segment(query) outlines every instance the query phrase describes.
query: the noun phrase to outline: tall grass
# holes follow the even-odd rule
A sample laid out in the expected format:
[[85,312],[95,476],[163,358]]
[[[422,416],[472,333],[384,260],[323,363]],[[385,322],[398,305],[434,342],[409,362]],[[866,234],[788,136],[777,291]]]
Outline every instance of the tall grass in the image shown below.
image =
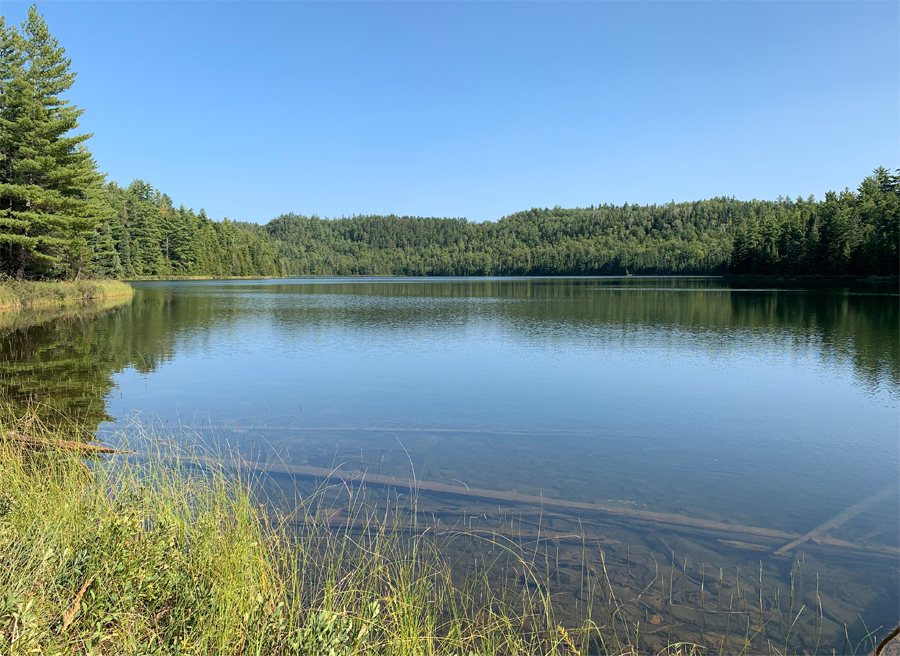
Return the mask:
[[124,282],[113,280],[84,280],[68,282],[31,282],[0,281],[0,310],[33,309],[57,307],[92,300],[133,295],[133,289]]
[[[290,511],[263,504],[245,475],[210,463],[197,467],[197,449],[184,450],[170,441],[147,440],[140,444],[142,455],[86,462],[71,452],[59,450],[29,451],[13,440],[0,440],[0,649],[7,653],[313,654],[556,653],[570,649],[553,623],[549,597],[526,586],[520,594],[495,593],[480,570],[460,581],[443,555],[440,541],[405,524],[405,509],[369,506],[361,496],[338,510],[324,488]],[[50,429],[31,425],[29,431],[51,440]],[[343,527],[332,521],[336,510],[344,514]]]

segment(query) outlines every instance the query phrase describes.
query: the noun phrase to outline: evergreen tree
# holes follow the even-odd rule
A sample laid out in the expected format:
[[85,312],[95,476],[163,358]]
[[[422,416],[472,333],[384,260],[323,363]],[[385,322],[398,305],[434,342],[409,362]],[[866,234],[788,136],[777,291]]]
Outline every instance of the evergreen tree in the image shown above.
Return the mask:
[[59,96],[72,86],[75,76],[64,50],[50,34],[42,17],[32,5],[20,31],[2,24],[2,81],[0,107],[0,148],[4,162],[0,172],[0,244],[3,270],[20,281],[27,276],[45,275],[77,278],[89,269],[92,256],[89,242],[99,222],[109,214],[102,195],[103,179],[84,143],[91,134],[70,135],[83,112]]
[[900,268],[900,205],[900,171],[893,173],[883,167],[879,167],[861,183],[858,190],[859,194],[860,214],[862,223],[869,227],[863,249],[861,266],[866,273],[879,272],[897,275]]
[[109,224],[105,222],[97,228],[88,241],[91,252],[91,274],[96,277],[107,278],[118,278],[122,276],[124,271]]

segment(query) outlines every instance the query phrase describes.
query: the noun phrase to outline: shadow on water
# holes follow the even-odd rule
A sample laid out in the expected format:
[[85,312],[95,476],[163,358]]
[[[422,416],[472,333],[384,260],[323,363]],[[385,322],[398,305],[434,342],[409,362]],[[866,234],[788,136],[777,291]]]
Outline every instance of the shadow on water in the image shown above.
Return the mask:
[[[386,280],[381,282],[312,280],[284,283],[265,281],[143,284],[134,305],[149,336],[158,334],[170,351],[176,340],[190,341],[209,337],[211,330],[238,326],[263,314],[275,325],[291,335],[331,330],[338,332],[371,330],[413,332],[425,326],[448,333],[475,321],[496,321],[505,326],[513,340],[541,341],[558,328],[579,332],[579,337],[596,347],[628,348],[681,341],[714,354],[727,349],[791,352],[806,351],[838,366],[852,365],[859,387],[900,395],[900,298],[893,286],[878,284],[832,289],[735,288],[718,279],[701,278],[536,279],[447,280]],[[488,302],[473,305],[472,298]]]
[[131,298],[112,298],[59,309],[8,311],[0,313],[0,402],[39,414],[42,421],[52,424],[61,421],[86,435],[91,435],[102,422],[111,419],[106,412],[106,401],[114,386],[111,375],[130,363],[128,351],[122,342],[124,334],[120,323],[130,310]]
[[[509,339],[539,343],[559,325],[579,331],[580,344],[595,348],[627,348],[687,340],[690,347],[715,354],[724,350],[811,351],[825,364],[852,365],[855,381],[864,390],[900,395],[900,306],[896,293],[884,293],[883,286],[829,290],[731,289],[718,279],[629,279],[538,279],[516,280],[352,282],[305,281],[309,284],[255,283],[140,283],[133,302],[114,299],[65,311],[7,312],[0,314],[0,393],[11,401],[58,401],[92,426],[107,418],[99,408],[114,386],[109,377],[127,367],[146,374],[175,357],[177,349],[189,349],[217,337],[216,331],[238,328],[265,315],[272,324],[294,336],[314,333],[381,330],[413,332],[425,326],[450,334],[468,322],[490,320],[503,322]],[[497,301],[473,308],[467,301],[474,298]],[[418,299],[421,303],[397,304],[396,299]],[[302,305],[283,299],[303,295]],[[692,334],[703,339],[686,340]]]

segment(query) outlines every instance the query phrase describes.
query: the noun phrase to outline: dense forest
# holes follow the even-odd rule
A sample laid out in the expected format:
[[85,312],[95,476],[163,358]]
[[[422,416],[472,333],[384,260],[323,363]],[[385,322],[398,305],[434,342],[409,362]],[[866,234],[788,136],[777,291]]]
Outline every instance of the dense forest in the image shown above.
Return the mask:
[[125,189],[113,183],[106,186],[106,198],[111,210],[111,217],[99,225],[93,270],[98,275],[115,277],[168,276],[273,276],[281,273],[269,241],[241,228],[226,219],[222,221],[212,221],[202,209],[197,213],[182,206],[175,208],[170,198],[142,180],[135,180]]
[[537,209],[516,213],[494,222],[475,223],[460,219],[378,216],[325,219],[286,214],[264,225],[212,221],[183,208],[173,209],[170,199],[139,180],[124,190],[112,184],[107,188],[117,216],[103,229],[111,242],[110,255],[124,275],[563,275],[688,274],[815,274],[896,275],[900,265],[898,223],[900,216],[900,176],[881,167],[863,181],[857,191],[829,192],[823,202],[812,198],[742,201],[726,198],[661,205],[609,205],[571,209]]
[[0,21],[0,279],[75,279],[83,277],[341,275],[517,275],[760,274],[897,275],[900,268],[900,172],[879,168],[853,191],[828,192],[823,201],[810,198],[741,201],[726,197],[661,205],[603,205],[571,209],[531,209],[481,224],[453,218],[366,216],[332,219],[285,214],[264,225],[211,220],[204,212],[175,206],[170,197],[140,179],[124,187],[106,181],[85,145],[90,135],[72,135],[82,111],[60,97],[74,82],[71,63],[34,6],[20,29]]
[[605,205],[571,209],[534,209],[509,215],[496,222],[473,223],[464,220],[384,216],[362,216],[329,220],[288,214],[277,218],[262,226],[239,224],[273,245],[281,271],[288,275],[611,275],[638,274],[722,274],[727,273],[896,275],[898,271],[898,219],[900,215],[900,175],[879,167],[856,191],[829,192],[823,202],[811,198],[742,201],[726,198],[660,205]]
[[474,223],[461,219],[379,216],[326,219],[287,214],[262,225],[210,219],[204,212],[174,206],[171,198],[140,179],[123,188],[113,182],[104,186],[107,213],[90,238],[91,259],[83,274],[103,277],[186,276],[376,275],[516,275],[751,274],[898,275],[898,219],[900,215],[900,176],[880,167],[854,191],[827,194],[825,200],[740,201],[727,198],[661,205],[609,205],[571,209],[534,209],[509,215],[495,222]]

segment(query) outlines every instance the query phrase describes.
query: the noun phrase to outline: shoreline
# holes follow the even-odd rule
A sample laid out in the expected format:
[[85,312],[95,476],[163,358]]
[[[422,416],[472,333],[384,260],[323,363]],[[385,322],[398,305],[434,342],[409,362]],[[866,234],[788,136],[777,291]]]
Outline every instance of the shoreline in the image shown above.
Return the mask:
[[[138,276],[134,277],[121,278],[121,282],[127,283],[132,282],[175,281],[183,280],[188,281],[223,280],[257,280],[278,279],[285,278],[285,276]],[[298,276],[288,276],[292,278]]]
[[368,274],[346,275],[320,274],[305,274],[278,276],[147,276],[122,278],[121,282],[151,282],[229,280],[282,280],[305,279],[346,279],[381,278],[436,279],[518,279],[523,278],[554,279],[565,278],[569,279],[616,278],[677,278],[694,279],[699,278],[710,279],[782,282],[788,281],[807,282],[876,282],[881,283],[900,282],[900,276],[894,275],[890,276],[841,274],[828,275],[824,274],[793,275],[779,274],[673,274],[577,275],[566,274],[530,275],[471,275],[465,276],[443,275]]
[[887,276],[871,275],[837,274],[725,274],[720,277],[725,280],[754,281],[787,282],[793,281],[800,282],[820,282],[824,283],[835,282],[849,282],[896,283],[900,282],[900,276],[894,275]]
[[87,280],[72,282],[51,282],[39,281],[17,282],[0,282],[0,311],[16,311],[55,308],[108,299],[129,297],[133,296],[134,289],[125,282],[118,280]]
[[24,329],[52,321],[72,319],[84,319],[93,317],[105,311],[131,304],[131,295],[117,295],[98,299],[89,299],[82,302],[67,303],[62,305],[18,307],[11,309],[0,309],[0,336],[7,331]]
[[[672,558],[666,599],[666,566],[627,545],[614,525],[594,523],[594,533],[554,526],[544,498],[491,492],[491,525],[428,519],[427,507],[419,508],[419,490],[460,495],[457,486],[421,487],[419,481],[343,472],[347,485],[266,488],[263,482],[280,468],[253,471],[254,464],[176,433],[123,432],[107,446],[73,441],[72,425],[35,423],[31,415],[0,404],[0,479],[5,481],[0,541],[0,584],[31,610],[17,639],[19,650],[63,652],[95,638],[99,626],[109,644],[157,644],[166,654],[189,642],[201,653],[279,653],[380,655],[389,653],[556,654],[601,653],[611,656],[640,653],[678,655],[683,641],[711,648],[737,640],[753,653],[765,653],[762,634],[730,633],[731,614],[703,607],[704,580],[714,589],[714,573]],[[783,581],[771,580],[772,588],[740,587],[740,569],[733,583],[724,581],[725,596],[746,589],[744,614],[770,613],[780,618],[779,595],[793,594]],[[717,541],[731,550],[769,551],[795,534],[767,531],[744,543],[746,527],[720,524],[727,532]],[[804,646],[822,638],[815,618],[773,624],[768,637]],[[670,622],[666,629],[681,627],[675,637],[641,627],[663,624],[670,606],[697,610],[697,601],[707,628]],[[410,489],[385,506],[365,492],[371,485]],[[299,473],[327,482],[338,470],[300,468]],[[19,621],[10,606],[0,608],[0,629]],[[678,576],[688,587],[687,601],[674,602]],[[585,606],[567,610],[561,598],[577,596]],[[594,609],[608,612],[608,621],[599,626],[591,617]],[[836,645],[847,638],[834,629],[824,638]],[[694,518],[689,535],[713,526]],[[579,565],[586,572],[595,585],[578,584]],[[872,633],[849,644],[855,654]],[[662,534],[654,538],[668,551],[668,543]],[[660,517],[632,510],[651,522]],[[848,516],[846,512],[807,535]],[[85,593],[90,604],[78,605]]]

